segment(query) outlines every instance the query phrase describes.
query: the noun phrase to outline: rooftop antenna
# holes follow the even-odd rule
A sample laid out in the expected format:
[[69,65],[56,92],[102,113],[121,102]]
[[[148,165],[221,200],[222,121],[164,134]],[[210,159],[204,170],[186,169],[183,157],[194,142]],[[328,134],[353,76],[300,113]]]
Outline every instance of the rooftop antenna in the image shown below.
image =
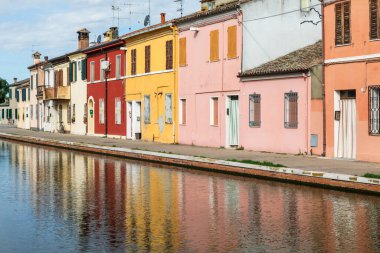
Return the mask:
[[183,15],[183,0],[174,0],[175,3],[178,3],[179,7],[178,5],[177,12],[179,12],[181,13],[181,18]]
[[112,4],[113,18],[113,26],[115,26],[115,11],[117,11],[117,22],[118,20],[117,24],[117,27],[119,27],[120,17],[120,7],[113,5]]

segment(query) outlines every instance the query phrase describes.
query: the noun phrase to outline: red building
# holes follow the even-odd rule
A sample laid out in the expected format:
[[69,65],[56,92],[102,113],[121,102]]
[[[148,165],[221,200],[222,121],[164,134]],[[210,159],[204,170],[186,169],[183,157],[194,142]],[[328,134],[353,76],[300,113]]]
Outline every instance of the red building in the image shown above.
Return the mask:
[[105,35],[105,41],[84,51],[87,56],[87,94],[88,118],[87,131],[88,135],[115,137],[126,137],[126,125],[124,91],[123,77],[125,74],[125,52],[119,48],[124,45],[124,41],[117,39],[117,28],[111,28]]

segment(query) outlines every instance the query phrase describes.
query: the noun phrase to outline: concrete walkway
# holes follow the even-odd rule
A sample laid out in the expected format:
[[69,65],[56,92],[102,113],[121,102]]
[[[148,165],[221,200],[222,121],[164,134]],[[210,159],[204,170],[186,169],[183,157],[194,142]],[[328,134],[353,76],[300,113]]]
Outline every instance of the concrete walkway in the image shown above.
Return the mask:
[[284,165],[288,167],[309,170],[314,170],[319,171],[362,176],[366,173],[380,174],[380,163],[373,163],[354,161],[340,160],[318,157],[260,152],[256,152],[241,150],[224,149],[203,147],[199,147],[184,145],[175,145],[117,139],[102,138],[98,137],[71,135],[72,134],[63,134],[39,132],[14,128],[12,127],[0,126],[0,133],[4,133],[22,136],[29,136],[55,140],[90,144],[94,145],[123,148],[127,148],[131,149],[166,153],[211,158],[221,160],[228,160],[232,159],[241,160],[266,161]]

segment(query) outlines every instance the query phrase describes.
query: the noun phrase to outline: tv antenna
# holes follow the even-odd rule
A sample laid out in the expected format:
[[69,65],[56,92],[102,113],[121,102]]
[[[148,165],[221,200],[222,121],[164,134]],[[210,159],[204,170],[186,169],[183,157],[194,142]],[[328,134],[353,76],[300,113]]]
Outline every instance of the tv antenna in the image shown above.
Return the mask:
[[[135,3],[130,3],[132,2],[124,3],[116,3],[116,1],[114,0],[113,3],[112,7],[113,13],[113,26],[115,26],[115,20],[117,17],[117,27],[119,27],[120,23],[120,19],[130,19],[130,17],[128,18],[121,18],[120,16],[120,12],[122,9],[121,5],[122,6],[127,6],[129,16],[133,15],[134,14],[143,14],[141,13],[140,13],[132,11],[132,8],[135,6],[142,6],[145,4]],[[116,18],[115,12],[117,12],[117,16]]]
[[183,0],[174,0],[174,2],[178,4],[177,12],[180,12],[182,18],[183,14],[183,9],[184,11],[183,4]]

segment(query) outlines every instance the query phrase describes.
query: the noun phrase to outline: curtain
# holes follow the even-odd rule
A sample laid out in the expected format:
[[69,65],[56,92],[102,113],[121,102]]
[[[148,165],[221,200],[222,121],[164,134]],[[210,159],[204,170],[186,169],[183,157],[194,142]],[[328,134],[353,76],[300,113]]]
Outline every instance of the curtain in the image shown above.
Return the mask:
[[230,104],[230,122],[229,127],[230,125],[229,144],[232,146],[238,145],[238,131],[239,125],[238,127],[239,114],[238,116],[239,101],[235,99],[231,99]]
[[340,112],[341,112],[339,125],[338,142],[338,152],[337,157],[347,159],[356,159],[356,99],[345,99],[340,101]]

